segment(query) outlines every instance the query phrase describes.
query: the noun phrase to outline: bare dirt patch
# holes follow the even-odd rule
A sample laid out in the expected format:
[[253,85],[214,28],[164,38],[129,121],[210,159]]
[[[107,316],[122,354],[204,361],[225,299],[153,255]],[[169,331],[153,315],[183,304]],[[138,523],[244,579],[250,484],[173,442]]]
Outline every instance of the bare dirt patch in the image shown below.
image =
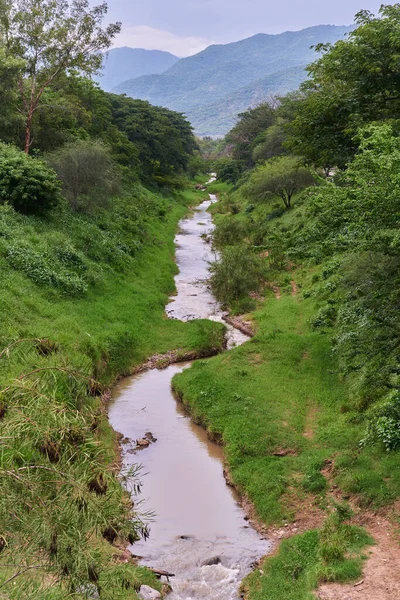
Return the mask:
[[281,296],[281,291],[279,287],[277,286],[273,286],[272,288],[276,299],[279,300],[280,300]]
[[318,412],[318,408],[314,405],[309,411],[306,419],[305,428],[303,434],[303,435],[306,439],[310,439],[310,440],[314,438],[314,435],[315,423]]
[[364,567],[364,572],[362,578],[354,584],[322,584],[315,595],[320,600],[400,600],[400,536],[396,534],[394,525],[388,517],[377,514],[372,515],[363,513],[359,519],[359,524],[365,528],[375,541],[376,545],[371,547],[369,557]]
[[298,293],[297,286],[297,285],[295,281],[293,280],[289,283],[291,283],[291,295],[293,296],[297,296],[297,291]]

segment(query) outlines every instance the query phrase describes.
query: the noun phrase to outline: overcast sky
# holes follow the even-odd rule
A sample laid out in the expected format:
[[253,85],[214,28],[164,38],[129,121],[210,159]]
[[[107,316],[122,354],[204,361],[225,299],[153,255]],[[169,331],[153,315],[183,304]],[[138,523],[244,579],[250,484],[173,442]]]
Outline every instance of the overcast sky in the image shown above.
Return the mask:
[[260,32],[269,33],[278,33],[289,30],[297,30],[313,25],[326,24],[351,25],[355,13],[362,9],[367,9],[377,14],[381,2],[369,0],[336,0],[332,3],[325,0],[108,0],[110,19],[122,21],[123,30],[114,45],[151,49],[167,50],[179,56],[185,56],[196,53],[212,43],[225,43],[245,38]]

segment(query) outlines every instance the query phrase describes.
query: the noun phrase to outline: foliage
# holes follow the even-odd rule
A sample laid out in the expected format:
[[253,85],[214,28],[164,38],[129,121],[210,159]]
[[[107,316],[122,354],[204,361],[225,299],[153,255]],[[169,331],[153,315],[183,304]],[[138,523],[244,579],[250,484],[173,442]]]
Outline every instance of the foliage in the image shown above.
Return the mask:
[[246,224],[234,218],[226,218],[215,229],[213,236],[213,244],[217,249],[221,249],[227,246],[233,246],[241,243],[246,234]]
[[218,300],[226,304],[243,300],[247,297],[249,293],[258,291],[261,283],[262,270],[260,260],[244,245],[238,246],[229,246],[224,249],[219,260],[211,265],[211,283],[213,291]]
[[75,70],[90,75],[98,70],[102,62],[101,51],[109,47],[113,38],[120,30],[120,23],[110,24],[103,29],[102,22],[107,11],[107,5],[103,4],[90,9],[88,0],[74,0],[70,3],[63,0],[17,0],[11,3],[3,1],[0,5],[0,17],[4,38],[3,42],[8,54],[23,61],[23,69],[16,79],[15,84],[19,94],[19,111],[24,115],[25,125],[25,137],[24,146],[25,152],[29,152],[31,144],[31,131],[34,114],[42,107],[44,91],[53,85],[54,81],[67,72]]
[[240,164],[237,160],[230,158],[226,157],[224,158],[220,158],[214,162],[214,169],[216,173],[218,180],[224,182],[235,184],[240,177],[241,173],[241,168]]
[[383,445],[387,452],[400,449],[400,392],[397,390],[391,393],[385,400],[384,403],[373,408],[369,415],[369,422],[366,435],[362,442],[363,445],[374,444],[378,443]]
[[357,150],[358,144],[355,137],[359,128],[368,123],[390,119],[398,119],[399,111],[399,99],[397,91],[397,57],[399,52],[400,4],[382,5],[377,18],[368,11],[360,11],[355,18],[357,28],[349,34],[347,41],[339,40],[335,45],[321,44],[316,49],[323,52],[323,56],[308,67],[310,80],[302,85],[302,93],[297,99],[297,106],[294,119],[289,125],[289,143],[291,150],[326,168],[337,166],[341,168],[352,158]]
[[25,155],[15,147],[0,143],[0,203],[8,203],[21,212],[27,214],[39,214],[45,212],[58,203],[60,187],[54,171],[43,162],[34,159]]
[[258,569],[246,579],[244,586],[251,592],[251,598],[258,600],[268,597],[272,600],[278,600],[283,597],[289,600],[309,600],[312,596],[319,583],[355,581],[361,576],[363,559],[362,550],[371,544],[372,540],[360,528],[343,523],[337,512],[331,514],[326,520],[321,531],[312,530],[283,541],[280,546],[278,554],[268,558],[264,561],[261,573]]
[[286,153],[284,146],[284,142],[286,138],[285,126],[286,124],[285,120],[281,117],[277,117],[275,124],[269,127],[256,138],[252,155],[252,158],[255,163],[268,160],[272,158]]
[[119,131],[123,132],[129,141],[138,149],[143,181],[150,183],[173,185],[175,179],[187,169],[190,158],[196,148],[196,144],[190,124],[182,114],[176,113],[167,109],[154,107],[144,101],[113,95],[107,95],[110,102],[112,119]]
[[[201,192],[187,192],[183,195],[153,194],[139,185],[131,185],[106,208],[88,216],[74,212],[67,203],[61,203],[46,220],[19,214],[10,205],[0,206],[0,265],[2,276],[0,339],[0,431],[3,442],[0,470],[2,530],[0,534],[0,586],[12,598],[33,597],[45,600],[58,600],[79,597],[79,591],[88,590],[95,594],[103,585],[107,586],[107,598],[131,598],[140,583],[157,584],[151,572],[131,564],[118,565],[114,558],[119,552],[117,545],[131,543],[140,532],[140,509],[137,505],[134,512],[117,476],[115,468],[115,437],[107,422],[100,394],[120,373],[126,373],[150,356],[174,350],[183,355],[187,352],[212,353],[222,349],[224,326],[207,321],[183,322],[165,319],[164,306],[172,287],[176,267],[172,259],[176,227],[189,205],[201,200]],[[51,276],[84,282],[85,289],[79,294],[71,287],[62,289],[55,280],[48,281],[49,271]],[[133,473],[128,478],[131,484],[135,482]]]
[[63,185],[63,192],[70,202],[73,210],[93,210],[93,207],[105,205],[112,195],[118,193],[119,186],[118,175],[107,147],[101,141],[93,141],[77,140],[66,145],[57,151],[47,156],[47,161],[56,172]]
[[190,178],[194,178],[198,175],[203,175],[209,173],[210,169],[210,165],[208,161],[204,158],[200,152],[195,152],[190,158],[188,162],[187,169],[187,173]]
[[269,104],[263,104],[253,109],[247,111],[239,115],[239,121],[226,137],[227,144],[232,145],[232,154],[233,158],[241,162],[247,168],[252,166],[252,152],[259,133],[273,125],[275,118],[275,112],[273,107]]
[[272,197],[280,197],[286,208],[290,208],[293,195],[298,192],[306,188],[315,184],[315,178],[312,174],[309,169],[301,165],[298,158],[294,157],[284,156],[271,160],[255,169],[252,173],[248,183],[245,188],[245,193],[252,201],[262,202]]

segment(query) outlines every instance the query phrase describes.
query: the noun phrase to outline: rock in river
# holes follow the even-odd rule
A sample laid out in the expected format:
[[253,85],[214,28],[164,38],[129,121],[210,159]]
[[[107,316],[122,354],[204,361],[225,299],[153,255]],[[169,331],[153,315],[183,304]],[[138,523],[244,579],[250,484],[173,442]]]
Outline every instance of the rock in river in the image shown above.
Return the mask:
[[161,599],[161,594],[157,591],[150,587],[146,585],[142,585],[139,592],[139,597],[143,600],[154,600]]

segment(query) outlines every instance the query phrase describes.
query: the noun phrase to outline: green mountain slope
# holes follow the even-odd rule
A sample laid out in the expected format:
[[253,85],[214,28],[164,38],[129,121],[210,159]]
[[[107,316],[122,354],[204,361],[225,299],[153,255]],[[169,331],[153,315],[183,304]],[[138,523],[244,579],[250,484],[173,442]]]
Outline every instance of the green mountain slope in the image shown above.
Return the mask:
[[[277,35],[258,34],[248,39],[224,45],[212,45],[196,55],[180,60],[169,69],[160,75],[150,75],[128,80],[116,86],[113,91],[149,101],[153,104],[165,106],[188,114],[197,133],[203,135],[223,135],[232,125],[237,114],[256,102],[260,102],[271,95],[296,89],[304,76],[304,67],[316,57],[315,51],[310,47],[320,42],[333,43],[342,38],[350,31],[351,27],[324,25],[293,32],[287,32]],[[227,112],[227,119],[222,117]]]
[[216,102],[197,107],[187,111],[188,118],[195,125],[197,136],[222,136],[236,124],[237,115],[251,107],[255,107],[269,98],[278,95],[284,95],[298,88],[300,84],[306,77],[304,66],[296,66],[267,76],[239,89]]
[[168,52],[125,47],[115,48],[107,52],[105,56],[102,75],[96,78],[100,86],[106,91],[111,91],[112,88],[125,80],[142,76],[162,73],[174,65],[180,59]]

